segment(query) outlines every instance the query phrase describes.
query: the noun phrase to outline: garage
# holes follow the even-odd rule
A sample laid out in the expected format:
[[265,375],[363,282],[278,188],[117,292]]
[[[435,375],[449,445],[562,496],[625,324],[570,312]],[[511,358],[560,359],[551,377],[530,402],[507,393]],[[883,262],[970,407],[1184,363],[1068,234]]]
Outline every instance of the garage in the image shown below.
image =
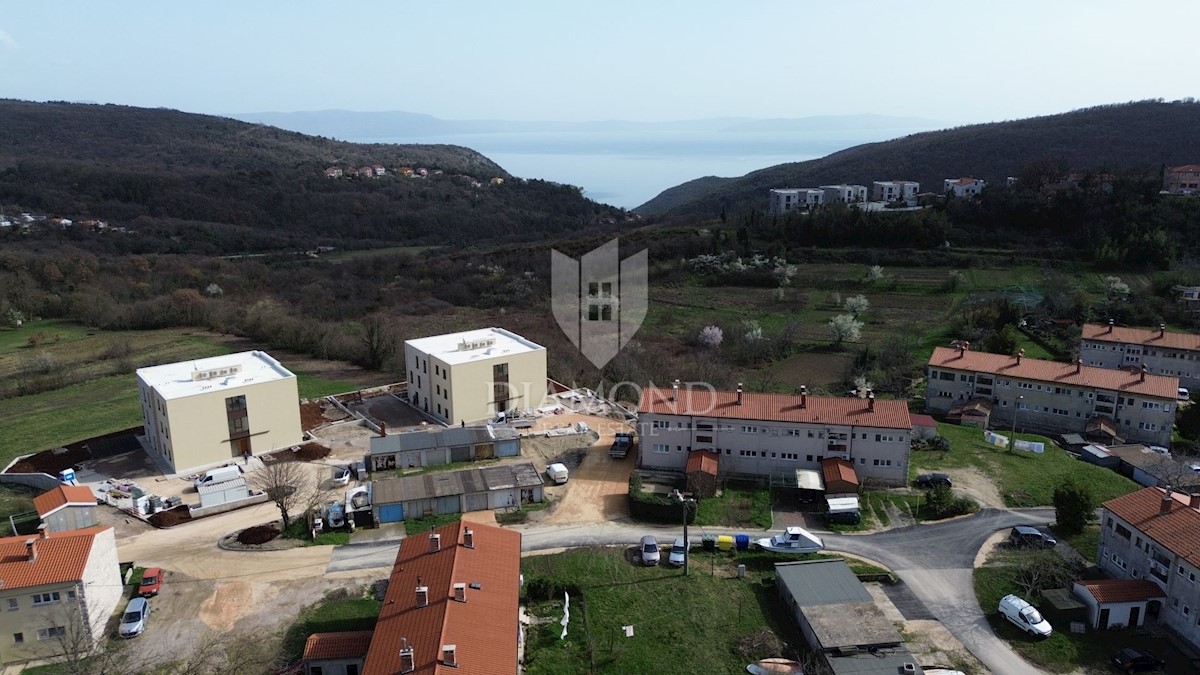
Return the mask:
[[378,510],[378,522],[383,523],[396,522],[400,522],[404,520],[403,509],[403,504],[388,504],[380,506]]

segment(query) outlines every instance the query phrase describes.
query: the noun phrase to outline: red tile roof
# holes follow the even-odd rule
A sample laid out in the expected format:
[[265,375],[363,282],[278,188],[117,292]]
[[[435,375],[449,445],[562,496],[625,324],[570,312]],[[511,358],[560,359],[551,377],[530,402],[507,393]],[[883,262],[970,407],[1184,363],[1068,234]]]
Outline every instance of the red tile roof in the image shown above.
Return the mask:
[[967,350],[961,353],[958,349],[937,347],[927,364],[933,367],[988,374],[1026,380],[1081,387],[1087,387],[1129,394],[1133,393],[1174,400],[1178,392],[1178,378],[1151,374],[1146,374],[1143,382],[1141,373],[1083,365],[1077,369],[1077,365],[1024,357],[1019,361],[1013,356]]
[[933,417],[923,414],[912,414],[909,416],[914,427],[926,427],[937,428],[937,422]]
[[1083,581],[1076,582],[1087,591],[1100,603],[1105,604],[1110,603],[1133,602],[1154,598],[1163,598],[1167,596],[1156,583],[1145,579],[1103,579],[1099,580]]
[[685,474],[690,474],[698,471],[714,475],[718,474],[719,455],[714,452],[700,450],[689,452],[685,469]]
[[[89,558],[95,536],[111,528],[105,527],[93,527],[82,529],[51,533],[44,538],[37,536],[20,536],[0,538],[0,581],[4,590],[44,585],[80,581]],[[29,562],[27,542],[33,542],[36,560]]]
[[1188,506],[1188,495],[1180,493],[1172,493],[1173,500],[1170,511],[1166,514],[1159,514],[1165,490],[1158,488],[1146,488],[1103,503],[1103,507],[1124,520],[1143,534],[1186,560],[1194,566],[1200,567],[1200,510]]
[[832,483],[845,482],[858,485],[858,481],[856,473],[853,467],[848,461],[838,458],[826,458],[821,460],[821,466],[824,480],[827,486]]
[[1184,165],[1173,167],[1168,167],[1166,171],[1173,173],[1193,173],[1200,172],[1200,164],[1191,164],[1189,165]]
[[1082,327],[1081,339],[1097,341],[1141,345],[1147,347],[1153,347],[1184,350],[1200,350],[1200,335],[1174,332],[1164,332],[1160,338],[1160,331],[1156,329],[1146,329],[1115,326],[1111,328],[1106,325],[1086,324]]
[[95,506],[97,502],[94,494],[88,486],[61,485],[35,497],[34,502],[35,508],[39,514],[43,518],[66,505],[86,505]]
[[962,186],[964,186],[979,182],[980,179],[976,179],[971,177],[965,177],[955,180],[953,180],[952,184]]
[[681,388],[679,392],[679,401],[671,401],[672,389],[645,387],[642,392],[638,412],[729,419],[870,427],[912,430],[911,420],[906,402],[897,400],[876,400],[872,411],[867,400],[853,397],[827,397],[807,396],[805,405],[801,408],[801,395],[742,393],[742,403],[738,405],[736,392],[714,392],[710,390]]
[[313,633],[306,640],[303,657],[307,661],[314,660],[364,658],[367,653],[373,633],[370,629],[363,631],[353,631]]
[[[363,675],[390,675],[400,672],[400,651],[405,641],[413,651],[416,673],[449,675],[516,674],[517,658],[521,533],[483,524],[457,522],[403,540],[392,571],[387,592],[364,665]],[[442,665],[442,646],[456,645],[457,669]],[[428,605],[418,607],[415,589],[419,586],[428,587]],[[453,600],[455,583],[466,583],[466,603]],[[462,531],[468,527],[473,531],[474,548],[463,545]],[[440,551],[430,552],[431,534],[440,534]],[[480,589],[469,587],[478,582]]]

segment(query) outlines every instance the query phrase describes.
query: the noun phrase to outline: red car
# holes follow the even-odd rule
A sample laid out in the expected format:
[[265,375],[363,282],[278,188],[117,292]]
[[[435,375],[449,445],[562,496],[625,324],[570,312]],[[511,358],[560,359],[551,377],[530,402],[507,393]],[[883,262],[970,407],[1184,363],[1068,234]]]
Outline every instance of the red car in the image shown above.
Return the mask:
[[163,578],[161,569],[157,567],[151,567],[144,570],[139,589],[139,596],[144,597],[150,597],[155,596],[159,593],[162,583]]

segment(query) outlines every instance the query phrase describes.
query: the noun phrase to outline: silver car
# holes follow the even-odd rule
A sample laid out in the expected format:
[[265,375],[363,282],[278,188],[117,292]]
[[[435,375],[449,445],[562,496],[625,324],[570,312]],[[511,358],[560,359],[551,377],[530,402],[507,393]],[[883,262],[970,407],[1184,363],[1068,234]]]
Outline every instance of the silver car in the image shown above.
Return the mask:
[[682,536],[675,539],[668,557],[668,565],[675,567],[682,567],[685,563],[687,550],[688,546],[686,541]]
[[127,605],[119,626],[119,635],[123,638],[131,638],[141,635],[145,630],[150,609],[149,603],[145,598],[139,597],[131,600]]
[[660,553],[656,538],[652,535],[646,535],[641,538],[639,550],[641,562],[647,566],[656,566],[660,561]]

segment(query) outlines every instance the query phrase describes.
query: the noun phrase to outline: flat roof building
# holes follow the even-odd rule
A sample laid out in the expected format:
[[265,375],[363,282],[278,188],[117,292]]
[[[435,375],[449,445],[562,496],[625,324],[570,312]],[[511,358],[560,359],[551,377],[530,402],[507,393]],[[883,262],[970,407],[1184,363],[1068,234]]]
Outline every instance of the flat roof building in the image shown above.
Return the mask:
[[299,443],[303,440],[296,376],[265,352],[250,351],[196,360],[142,368],[136,371],[145,427],[145,446],[150,455],[167,467],[169,473],[184,473],[206,466],[227,462],[231,459],[266,453]]

